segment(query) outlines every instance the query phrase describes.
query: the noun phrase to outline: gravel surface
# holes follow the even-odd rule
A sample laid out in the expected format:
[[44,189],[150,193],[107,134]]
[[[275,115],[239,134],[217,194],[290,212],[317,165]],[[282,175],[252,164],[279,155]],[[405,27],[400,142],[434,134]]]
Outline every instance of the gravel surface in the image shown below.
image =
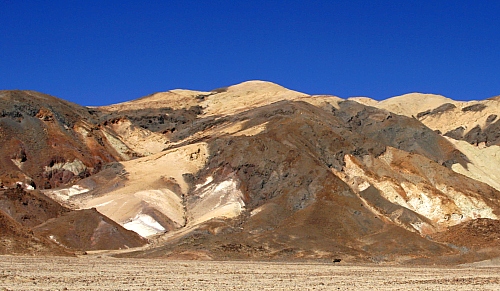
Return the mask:
[[446,268],[374,266],[357,266],[337,264],[249,262],[183,261],[127,259],[118,259],[107,257],[64,258],[52,257],[24,257],[0,256],[0,290],[371,290],[500,290],[500,267],[478,268]]

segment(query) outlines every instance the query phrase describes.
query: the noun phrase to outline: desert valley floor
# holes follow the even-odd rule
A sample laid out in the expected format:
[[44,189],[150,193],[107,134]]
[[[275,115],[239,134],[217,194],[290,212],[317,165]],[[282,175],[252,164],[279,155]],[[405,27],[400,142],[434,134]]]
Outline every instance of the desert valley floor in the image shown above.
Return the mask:
[[384,265],[369,265],[359,266],[340,263],[312,263],[225,261],[177,261],[153,259],[120,259],[103,256],[91,256],[77,258],[0,256],[0,290],[500,290],[500,264],[491,262],[459,267],[407,267]]

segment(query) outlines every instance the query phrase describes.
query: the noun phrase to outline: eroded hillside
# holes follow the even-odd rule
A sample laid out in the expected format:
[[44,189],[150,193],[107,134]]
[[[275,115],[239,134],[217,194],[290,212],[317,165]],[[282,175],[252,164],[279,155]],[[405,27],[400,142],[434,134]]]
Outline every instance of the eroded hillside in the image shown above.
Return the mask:
[[[379,102],[365,98],[345,100],[332,96],[313,96],[293,91],[268,82],[252,81],[208,92],[177,90],[155,94],[132,101],[104,107],[84,108],[32,92],[4,91],[2,96],[38,96],[29,103],[33,110],[20,110],[2,116],[2,140],[16,138],[24,151],[16,154],[14,145],[5,148],[2,183],[10,187],[17,182],[42,188],[45,195],[72,209],[95,209],[118,224],[151,240],[148,248],[122,254],[128,256],[213,259],[312,259],[386,262],[455,263],[496,256],[498,241],[474,220],[485,219],[495,222],[500,214],[500,194],[496,178],[496,142],[493,116],[498,109],[494,100],[464,104],[441,96],[414,94]],[[469,240],[458,240],[444,233],[462,225],[468,229],[479,228]],[[37,167],[32,156],[62,157],[47,164],[43,158]],[[457,124],[469,129],[460,135],[449,134]],[[32,129],[39,134],[28,139],[16,136]],[[487,248],[478,247],[473,240],[488,241]],[[63,228],[69,217],[63,214],[59,225]],[[61,143],[46,142],[54,136],[60,137]],[[50,237],[52,230],[45,228],[43,234]],[[16,97],[20,104],[29,100]],[[74,118],[65,120],[65,114]]]

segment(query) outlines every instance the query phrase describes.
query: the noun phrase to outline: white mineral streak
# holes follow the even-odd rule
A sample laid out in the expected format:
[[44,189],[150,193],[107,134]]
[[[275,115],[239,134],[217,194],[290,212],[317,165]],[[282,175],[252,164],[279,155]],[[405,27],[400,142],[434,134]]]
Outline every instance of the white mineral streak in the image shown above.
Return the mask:
[[236,181],[232,179],[231,179],[217,183],[210,184],[204,187],[198,195],[199,199],[194,202],[189,208],[189,216],[190,218],[188,222],[191,225],[201,223],[217,217],[232,218],[238,216],[244,210],[245,204],[242,199],[243,195],[239,189]]
[[137,214],[132,220],[128,222],[123,224],[124,228],[135,232],[141,236],[146,238],[152,236],[165,232],[165,228],[153,218],[151,216],[144,214]]
[[68,188],[64,188],[55,190],[50,190],[49,192],[54,195],[63,200],[67,200],[73,196],[85,193],[89,191],[91,191],[90,190],[79,185],[74,185]]

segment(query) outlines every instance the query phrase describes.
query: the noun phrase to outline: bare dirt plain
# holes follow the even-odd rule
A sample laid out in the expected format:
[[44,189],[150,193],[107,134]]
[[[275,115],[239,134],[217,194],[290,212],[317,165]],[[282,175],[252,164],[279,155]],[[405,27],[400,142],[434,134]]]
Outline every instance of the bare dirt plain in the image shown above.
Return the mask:
[[178,261],[143,259],[120,259],[105,257],[85,257],[81,258],[0,256],[0,290],[500,290],[500,267],[471,268],[403,267],[374,265],[368,266],[357,266],[337,264],[257,262],[184,261]]

